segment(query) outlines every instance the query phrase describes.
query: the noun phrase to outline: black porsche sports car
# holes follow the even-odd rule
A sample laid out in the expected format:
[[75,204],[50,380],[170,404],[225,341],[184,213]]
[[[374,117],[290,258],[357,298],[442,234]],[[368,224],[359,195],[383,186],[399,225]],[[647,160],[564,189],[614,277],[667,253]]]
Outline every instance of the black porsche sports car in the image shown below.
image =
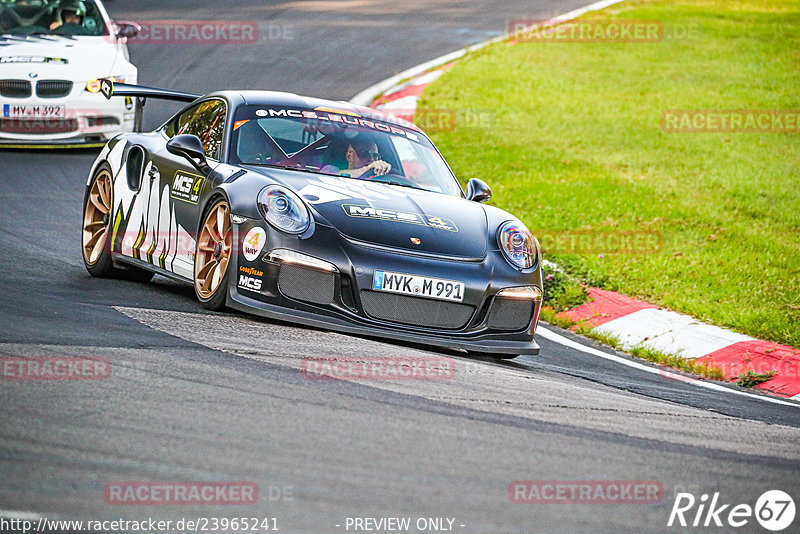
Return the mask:
[[275,319],[339,331],[508,357],[539,353],[534,338],[542,296],[541,254],[538,242],[517,218],[485,203],[491,195],[488,185],[477,179],[469,180],[465,192],[429,138],[413,124],[365,107],[284,93],[260,91],[225,91],[200,95],[101,81],[105,97],[133,97],[140,108],[148,97],[188,102],[186,107],[153,132],[121,134],[107,143],[90,171],[84,202],[81,252],[91,275],[149,280],[155,273],[193,284],[199,302],[209,309],[228,307]]

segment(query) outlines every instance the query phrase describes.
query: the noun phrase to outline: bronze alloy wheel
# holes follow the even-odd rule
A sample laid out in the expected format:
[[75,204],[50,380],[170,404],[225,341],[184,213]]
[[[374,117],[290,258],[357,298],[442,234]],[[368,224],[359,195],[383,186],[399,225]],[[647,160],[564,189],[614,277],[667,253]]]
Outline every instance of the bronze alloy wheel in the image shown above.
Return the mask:
[[219,287],[226,274],[231,253],[232,231],[230,220],[230,212],[227,202],[221,201],[213,207],[206,217],[198,238],[194,275],[197,295],[204,300],[211,299]]
[[100,258],[104,251],[108,237],[108,233],[111,226],[112,192],[111,176],[108,171],[102,170],[95,179],[91,187],[85,207],[83,223],[82,242],[82,249],[85,262],[89,265],[94,265]]

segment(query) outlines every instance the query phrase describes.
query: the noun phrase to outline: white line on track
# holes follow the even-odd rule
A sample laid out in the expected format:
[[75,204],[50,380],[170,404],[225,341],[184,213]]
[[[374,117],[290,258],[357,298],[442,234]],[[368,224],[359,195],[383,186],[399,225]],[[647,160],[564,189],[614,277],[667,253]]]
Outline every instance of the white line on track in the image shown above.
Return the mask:
[[[633,361],[589,347],[558,334],[540,325],[536,330],[536,334],[540,335],[544,338],[567,347],[595,356],[599,357],[642,371],[663,376],[667,372],[659,368],[649,366]],[[717,391],[744,396],[757,400],[782,405],[800,408],[800,404],[776,398],[752,394],[727,387],[711,382],[686,378],[685,382],[695,386]]]

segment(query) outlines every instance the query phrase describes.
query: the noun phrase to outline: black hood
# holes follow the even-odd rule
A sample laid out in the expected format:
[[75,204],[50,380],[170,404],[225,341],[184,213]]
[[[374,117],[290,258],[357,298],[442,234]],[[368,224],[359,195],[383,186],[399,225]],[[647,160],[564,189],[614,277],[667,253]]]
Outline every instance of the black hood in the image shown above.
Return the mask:
[[293,190],[324,219],[346,237],[358,241],[412,251],[462,258],[478,259],[485,256],[488,236],[486,213],[481,205],[459,197],[369,181],[289,171],[257,169],[262,173],[278,180]]

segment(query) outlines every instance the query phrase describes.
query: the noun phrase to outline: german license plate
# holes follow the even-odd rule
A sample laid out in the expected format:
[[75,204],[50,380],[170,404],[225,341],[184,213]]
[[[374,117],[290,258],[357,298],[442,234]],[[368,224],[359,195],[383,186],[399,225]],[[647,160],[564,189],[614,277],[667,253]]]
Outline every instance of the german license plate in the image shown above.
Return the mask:
[[422,276],[376,270],[373,277],[373,290],[449,301],[462,302],[464,294],[465,284],[461,282]]
[[42,118],[63,118],[65,115],[65,105],[25,105],[3,104],[3,118],[29,118],[33,119]]

